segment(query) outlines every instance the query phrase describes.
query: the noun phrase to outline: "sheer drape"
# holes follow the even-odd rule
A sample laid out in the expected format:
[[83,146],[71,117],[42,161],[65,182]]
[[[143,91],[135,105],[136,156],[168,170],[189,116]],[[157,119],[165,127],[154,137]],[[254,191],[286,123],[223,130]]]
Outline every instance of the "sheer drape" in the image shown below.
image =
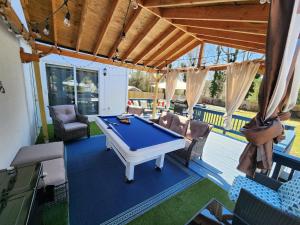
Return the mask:
[[178,72],[176,71],[171,71],[166,74],[166,88],[165,92],[166,96],[166,108],[169,109],[171,100],[174,95],[177,83]]
[[224,128],[229,130],[231,127],[231,122],[233,113],[237,110],[242,103],[256,75],[260,65],[259,63],[249,62],[245,62],[241,63],[233,63],[227,67],[226,76],[226,85],[225,100],[225,104],[226,112],[224,116]]
[[193,108],[197,103],[202,93],[205,83],[206,78],[208,73],[208,69],[203,69],[201,70],[191,71],[187,72],[186,80],[187,78],[186,87],[186,97],[188,105],[188,113],[191,118],[193,114]]

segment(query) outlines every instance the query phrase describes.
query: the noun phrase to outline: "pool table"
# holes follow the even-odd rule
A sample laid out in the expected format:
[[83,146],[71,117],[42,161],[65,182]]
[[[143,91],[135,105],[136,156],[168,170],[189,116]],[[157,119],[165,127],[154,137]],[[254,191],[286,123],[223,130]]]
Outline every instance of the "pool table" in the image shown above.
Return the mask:
[[156,169],[160,171],[163,167],[165,154],[169,152],[184,148],[185,144],[184,137],[159,125],[145,119],[136,115],[129,115],[130,124],[122,124],[116,116],[101,116],[97,117],[96,122],[106,136],[106,143],[107,149],[113,149],[125,166],[126,167],[125,174],[127,183],[134,180],[134,166],[155,159],[156,159]]

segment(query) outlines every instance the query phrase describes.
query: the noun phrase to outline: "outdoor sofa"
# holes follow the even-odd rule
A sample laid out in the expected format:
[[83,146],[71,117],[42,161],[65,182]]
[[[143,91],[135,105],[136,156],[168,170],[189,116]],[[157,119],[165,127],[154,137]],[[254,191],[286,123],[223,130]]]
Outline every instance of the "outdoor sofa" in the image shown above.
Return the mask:
[[201,159],[203,153],[203,149],[206,142],[208,136],[212,128],[212,126],[204,122],[195,120],[191,120],[186,117],[182,116],[176,115],[170,112],[162,112],[161,116],[157,119],[152,121],[183,136],[184,136],[186,143],[184,150],[183,148],[169,154],[174,155],[184,161],[185,166],[189,167],[189,163],[191,159]]

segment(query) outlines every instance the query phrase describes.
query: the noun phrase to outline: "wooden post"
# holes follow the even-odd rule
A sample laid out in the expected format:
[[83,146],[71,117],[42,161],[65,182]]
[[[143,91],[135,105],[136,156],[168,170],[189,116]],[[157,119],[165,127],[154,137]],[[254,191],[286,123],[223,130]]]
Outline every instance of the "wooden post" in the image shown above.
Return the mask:
[[158,76],[157,78],[158,74],[156,74],[155,77],[155,88],[154,93],[153,104],[152,115],[152,119],[155,119],[156,115],[157,104],[158,92],[158,85],[160,80]]
[[200,68],[202,61],[204,51],[204,47],[205,43],[203,42],[200,46],[199,54],[198,59],[197,69],[198,68]]
[[34,61],[33,63],[35,75],[36,84],[38,97],[40,113],[42,125],[43,137],[44,141],[47,142],[49,141],[48,131],[47,124],[45,109],[43,95],[42,83],[41,79],[39,63],[38,61]]

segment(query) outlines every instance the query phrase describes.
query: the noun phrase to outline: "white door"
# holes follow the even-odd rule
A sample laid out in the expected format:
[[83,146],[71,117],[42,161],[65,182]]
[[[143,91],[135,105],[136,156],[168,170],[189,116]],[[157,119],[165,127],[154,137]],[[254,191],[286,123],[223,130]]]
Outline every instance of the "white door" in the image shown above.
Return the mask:
[[105,76],[104,71],[101,71],[100,80],[100,115],[104,116],[113,115],[119,115],[125,112],[127,103],[128,91],[128,77],[125,69],[118,72],[111,71],[108,69]]

